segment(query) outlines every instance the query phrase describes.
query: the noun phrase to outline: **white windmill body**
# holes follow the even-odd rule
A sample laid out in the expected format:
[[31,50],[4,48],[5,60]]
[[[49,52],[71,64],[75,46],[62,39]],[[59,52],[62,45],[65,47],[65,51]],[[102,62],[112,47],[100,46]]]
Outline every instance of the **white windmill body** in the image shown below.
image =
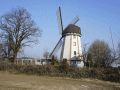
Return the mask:
[[[80,33],[80,29],[79,31],[80,28],[74,25],[72,25],[68,26],[68,28],[63,32],[64,34],[64,38],[63,36],[64,40],[63,38],[64,42],[63,40],[64,44],[63,42],[62,54],[61,52],[62,59],[66,59],[65,58],[68,60],[75,59],[77,58],[74,58],[80,55],[82,55],[81,44],[80,38],[81,34]],[[74,30],[75,29],[77,30]]]
[[61,60],[66,59],[67,59],[67,61],[69,65],[73,65],[79,67],[83,67],[84,65],[82,58],[82,54],[81,39],[81,31],[80,27],[79,27],[75,25],[78,21],[79,19],[78,17],[74,18],[72,22],[63,30],[62,20],[60,6],[57,15],[58,13],[58,21],[59,29],[61,33],[62,36],[53,50],[50,56],[54,55],[54,54],[56,51],[57,50],[62,46],[61,54],[60,58]]
[[76,26],[72,24],[68,24],[70,25],[64,30],[62,36],[63,34],[63,43],[61,55],[61,60],[66,59],[68,60],[68,63],[73,64],[79,64],[80,62],[81,59],[82,61],[82,57],[79,56],[82,56],[81,39],[81,34],[80,27]]

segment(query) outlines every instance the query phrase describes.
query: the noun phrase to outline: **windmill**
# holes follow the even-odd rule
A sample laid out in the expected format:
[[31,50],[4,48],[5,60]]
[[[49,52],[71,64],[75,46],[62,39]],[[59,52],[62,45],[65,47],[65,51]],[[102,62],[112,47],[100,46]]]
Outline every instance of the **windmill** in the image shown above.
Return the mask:
[[73,65],[73,64],[76,65],[76,64],[78,65],[84,66],[82,65],[81,65],[82,55],[81,41],[80,37],[81,39],[81,32],[80,27],[76,26],[75,24],[79,21],[79,17],[77,16],[68,24],[66,28],[63,27],[62,17],[61,12],[61,8],[59,7],[57,11],[57,16],[58,26],[59,32],[61,36],[58,42],[54,48],[50,55],[50,57],[55,54],[57,50],[59,50],[60,47],[62,47],[60,58],[61,60],[66,59],[67,59],[68,64]]

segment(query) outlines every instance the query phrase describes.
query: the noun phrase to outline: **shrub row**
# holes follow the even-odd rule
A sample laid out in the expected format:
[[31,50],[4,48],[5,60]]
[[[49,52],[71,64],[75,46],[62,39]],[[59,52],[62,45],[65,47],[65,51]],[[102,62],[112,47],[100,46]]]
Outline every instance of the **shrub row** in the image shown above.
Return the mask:
[[32,65],[18,65],[6,62],[0,62],[0,70],[3,71],[7,71],[21,73],[29,74],[42,75],[54,76],[61,77],[67,77],[79,79],[82,78],[91,78],[103,80],[115,82],[120,82],[120,68],[90,68],[84,67],[86,68],[82,68],[78,69],[80,68],[68,67],[68,65],[65,69],[64,66],[60,65],[59,66],[47,65],[42,66]]

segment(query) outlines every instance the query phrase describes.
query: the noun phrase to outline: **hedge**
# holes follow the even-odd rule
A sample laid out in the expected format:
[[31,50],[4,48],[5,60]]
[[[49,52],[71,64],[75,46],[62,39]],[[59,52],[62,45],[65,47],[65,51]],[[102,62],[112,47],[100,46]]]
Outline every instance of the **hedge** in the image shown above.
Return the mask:
[[107,81],[118,82],[120,83],[120,68],[86,68],[88,67],[82,68],[76,68],[67,66],[66,68],[63,68],[63,65],[56,66],[50,65],[40,65],[42,66],[38,65],[19,65],[11,63],[5,62],[0,62],[0,71],[7,71],[19,73],[31,74],[40,75],[54,76],[57,77],[67,77],[79,79],[82,78],[90,78],[103,80]]

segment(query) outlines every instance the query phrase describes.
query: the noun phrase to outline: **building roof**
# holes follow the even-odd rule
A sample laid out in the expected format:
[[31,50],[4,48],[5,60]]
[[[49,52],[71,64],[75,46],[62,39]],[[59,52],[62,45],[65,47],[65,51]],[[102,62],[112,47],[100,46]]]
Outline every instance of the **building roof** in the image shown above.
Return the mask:
[[81,31],[80,27],[79,27],[75,25],[71,24],[66,28],[65,29],[62,34],[64,35],[68,33],[76,33],[81,35]]

